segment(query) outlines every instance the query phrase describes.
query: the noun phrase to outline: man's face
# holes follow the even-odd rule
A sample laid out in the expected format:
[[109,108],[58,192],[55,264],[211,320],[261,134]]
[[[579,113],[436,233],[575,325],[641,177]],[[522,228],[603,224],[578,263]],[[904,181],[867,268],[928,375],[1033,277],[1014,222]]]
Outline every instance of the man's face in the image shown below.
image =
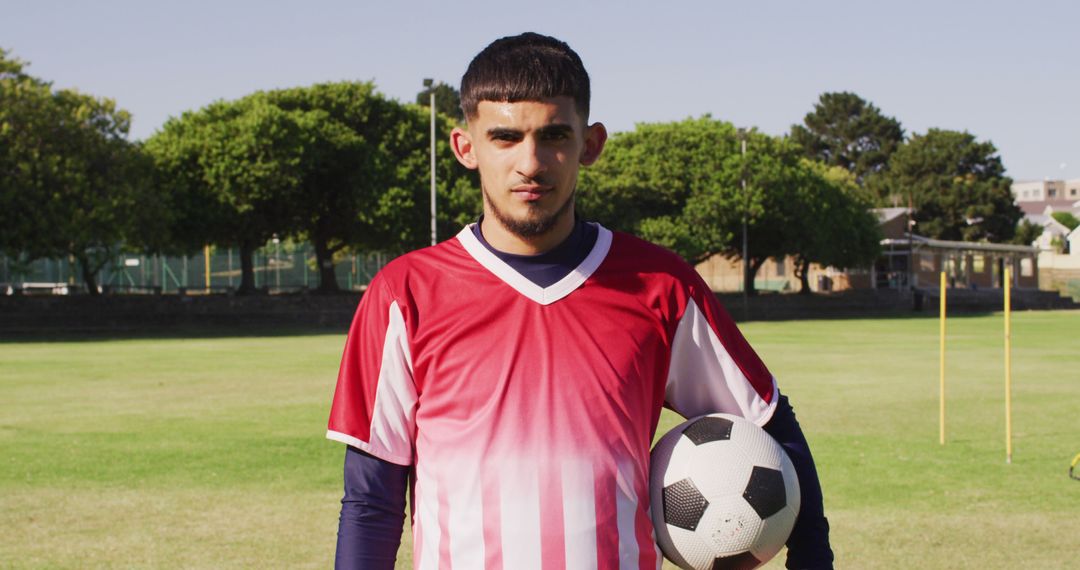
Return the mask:
[[579,166],[594,162],[602,149],[606,134],[599,123],[587,127],[570,97],[557,97],[538,101],[503,102],[483,101],[478,104],[476,117],[469,119],[467,132],[456,128],[452,136],[452,145],[459,161],[467,167],[479,171],[484,198],[485,215],[495,218],[505,229],[523,239],[545,235],[560,223],[572,223],[574,194]]

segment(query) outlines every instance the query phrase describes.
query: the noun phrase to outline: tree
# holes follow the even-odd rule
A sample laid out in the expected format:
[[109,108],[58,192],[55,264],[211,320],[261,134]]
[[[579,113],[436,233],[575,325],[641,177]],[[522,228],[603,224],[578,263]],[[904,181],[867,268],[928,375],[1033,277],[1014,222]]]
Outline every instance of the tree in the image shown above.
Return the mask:
[[[429,239],[429,116],[420,106],[400,104],[377,93],[372,83],[340,82],[257,93],[234,102],[217,103],[167,123],[147,144],[155,156],[161,177],[189,213],[179,219],[177,224],[206,241],[240,246],[243,271],[241,292],[254,288],[250,253],[275,233],[310,240],[315,250],[321,292],[338,290],[333,257],[347,248],[399,252],[425,245]],[[437,135],[441,158],[437,163],[438,194],[444,197],[440,215],[441,235],[446,236],[451,224],[461,220],[463,211],[474,217],[479,211],[478,195],[447,148],[451,121],[441,118]]]
[[1044,230],[1044,227],[1027,219],[1022,219],[1018,225],[1015,233],[1010,243],[1021,245],[1031,246]]
[[0,52],[0,173],[0,226],[5,227],[0,245],[7,254],[17,258],[70,257],[76,260],[89,293],[98,294],[97,274],[121,249],[153,243],[153,221],[163,214],[162,203],[146,183],[147,166],[138,146],[127,140],[131,115],[117,107],[114,101],[67,90],[53,90],[50,84],[25,74],[22,63]]
[[435,94],[435,104],[437,113],[450,117],[459,122],[464,122],[465,118],[461,108],[460,95],[457,89],[450,85],[443,82],[439,81],[419,92],[415,102],[419,105],[426,108],[430,106],[430,96],[433,91]]
[[1080,220],[1070,212],[1066,211],[1057,211],[1051,213],[1051,217],[1069,229],[1070,231],[1076,228],[1080,224]]
[[1014,203],[1010,189],[1011,183],[993,144],[976,140],[970,133],[931,128],[926,134],[913,136],[892,155],[888,169],[868,180],[867,184],[883,202],[888,195],[909,196],[915,208],[916,233],[936,239],[976,241],[1009,242],[1023,213]]
[[791,130],[792,139],[803,147],[808,158],[819,160],[827,165],[840,167],[854,174],[857,182],[861,183],[868,175],[879,172],[886,167],[889,157],[903,141],[904,133],[900,123],[894,118],[883,115],[879,109],[854,93],[846,92],[828,92],[821,95],[813,110],[804,117],[804,125],[794,125]]
[[[638,124],[634,131],[613,134],[597,164],[581,171],[577,203],[582,214],[611,228],[637,234],[675,251],[693,263],[729,248],[744,212],[753,217],[760,209],[756,193],[747,193],[745,201],[739,182],[741,163],[736,130],[731,124],[706,117],[670,123]],[[687,217],[707,218],[707,223],[689,223]]]
[[179,247],[196,247],[201,243],[215,243],[240,247],[241,283],[237,293],[244,294],[255,291],[253,252],[275,233],[289,233],[293,217],[291,208],[298,200],[303,152],[313,142],[308,117],[286,112],[271,104],[263,94],[256,94],[237,101],[214,103],[196,112],[190,112],[169,120],[145,145],[154,158],[159,178],[173,196],[178,211],[175,221],[178,228],[196,228],[195,234],[174,231]]
[[[286,112],[305,112],[313,143],[305,150],[300,177],[300,198],[291,208],[297,230],[315,246],[322,292],[338,289],[333,266],[333,254],[346,248],[403,252],[429,243],[430,118],[428,112],[417,106],[400,104],[377,93],[372,83],[330,83],[267,93],[271,101]],[[443,197],[439,210],[439,232],[443,237],[456,230],[462,211],[474,219],[479,211],[479,192],[473,193],[465,170],[453,159],[448,142],[453,123],[444,115],[437,122],[436,166],[437,196]]]
[[876,217],[870,212],[871,202],[857,184],[853,175],[840,167],[828,167],[817,161],[804,160],[805,181],[797,187],[801,196],[794,202],[802,208],[801,214],[792,218],[799,227],[793,228],[798,235],[794,240],[795,273],[800,280],[800,294],[811,293],[808,276],[810,263],[841,268],[867,267],[880,255],[881,230]]
[[[767,259],[795,255],[807,260],[842,266],[858,265],[877,247],[876,220],[871,232],[851,224],[866,224],[865,200],[855,201],[856,191],[847,191],[801,158],[802,150],[788,139],[771,137],[752,131],[747,134],[747,153],[742,155],[738,133],[731,124],[706,117],[673,123],[639,124],[634,131],[614,135],[597,165],[583,171],[578,198],[582,213],[613,228],[635,233],[671,249],[695,264],[715,254],[741,257],[743,222],[745,217],[748,235],[747,271],[744,285],[749,293],[754,292],[754,276]],[[833,231],[828,239],[816,237],[824,231]],[[858,246],[850,246],[846,240],[858,238]],[[746,191],[740,184],[746,178]]]

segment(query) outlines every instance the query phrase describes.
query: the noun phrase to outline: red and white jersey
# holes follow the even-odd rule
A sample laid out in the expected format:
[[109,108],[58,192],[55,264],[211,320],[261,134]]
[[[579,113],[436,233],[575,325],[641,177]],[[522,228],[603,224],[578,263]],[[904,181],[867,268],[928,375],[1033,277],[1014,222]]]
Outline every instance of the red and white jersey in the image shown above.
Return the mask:
[[546,289],[528,281],[485,248],[467,227],[451,240],[395,259],[374,278],[362,300],[348,336],[329,421],[328,438],[349,444],[392,463],[414,466],[413,504],[414,568],[448,570],[659,569],[661,561],[649,515],[649,451],[662,404],[687,417],[714,412],[734,413],[763,425],[772,415],[777,397],[774,379],[696,272],[675,254],[626,234],[600,229],[593,249],[577,269]]

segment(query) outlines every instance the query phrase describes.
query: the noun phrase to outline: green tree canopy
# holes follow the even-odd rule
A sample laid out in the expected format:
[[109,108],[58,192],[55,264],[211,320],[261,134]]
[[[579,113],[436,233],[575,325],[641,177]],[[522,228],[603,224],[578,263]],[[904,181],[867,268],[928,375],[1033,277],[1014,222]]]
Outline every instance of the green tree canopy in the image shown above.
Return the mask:
[[[310,240],[314,247],[322,292],[337,290],[333,256],[346,248],[369,250],[403,251],[424,245],[429,241],[429,115],[417,105],[403,105],[377,93],[372,83],[342,82],[256,93],[234,102],[220,102],[170,121],[146,143],[156,160],[161,181],[169,186],[186,213],[177,224],[203,240],[240,246],[244,274],[241,291],[254,287],[250,253],[273,234],[290,235]],[[479,213],[479,193],[449,152],[447,141],[452,122],[443,116],[439,122],[437,174],[442,237],[456,230],[456,223]]]
[[241,263],[240,294],[254,291],[253,251],[276,233],[285,234],[291,230],[292,207],[298,200],[304,148],[312,143],[312,135],[302,114],[288,113],[270,103],[262,93],[231,102],[218,101],[200,110],[171,119],[147,141],[146,147],[154,158],[159,175],[158,180],[172,196],[177,210],[176,228],[195,232],[173,231],[179,246],[191,248],[210,242],[239,247]]
[[154,224],[164,213],[161,202],[146,183],[147,167],[138,146],[127,140],[131,116],[109,99],[82,94],[71,90],[53,90],[50,84],[25,73],[23,63],[0,51],[0,172],[5,173],[0,178],[0,248],[14,258],[73,257],[77,262],[89,292],[97,294],[97,274],[123,248],[143,247],[154,242]]
[[[578,201],[585,216],[597,219],[609,227],[634,233],[672,249],[694,264],[716,254],[741,257],[744,217],[748,235],[746,288],[753,292],[753,277],[766,260],[793,255],[804,260],[848,267],[865,263],[877,248],[876,222],[867,212],[848,176],[842,184],[832,175],[803,159],[801,148],[788,139],[772,137],[753,131],[747,133],[747,153],[742,155],[740,136],[732,124],[706,117],[673,123],[639,124],[634,131],[614,135],[597,165],[583,171]],[[848,240],[863,240],[852,246]]]
[[866,176],[884,170],[891,155],[903,141],[904,133],[899,120],[883,115],[877,107],[851,92],[828,92],[821,95],[813,110],[804,117],[804,125],[794,125],[791,130],[792,138],[804,148],[809,158],[819,160],[827,165],[840,167],[854,174],[860,184]]
[[1023,213],[1014,203],[1010,189],[1011,179],[1006,176],[1004,167],[993,143],[978,141],[971,133],[931,128],[926,134],[915,135],[892,154],[888,169],[866,182],[884,203],[890,195],[910,199],[915,209],[915,233],[937,239],[977,241],[1009,242]]
[[817,161],[804,160],[805,179],[796,189],[801,194],[795,202],[802,210],[791,218],[797,226],[793,228],[794,252],[796,271],[801,283],[800,293],[810,294],[808,271],[810,263],[841,268],[865,267],[871,265],[880,253],[881,230],[877,219],[870,211],[872,203],[855,181],[854,175],[837,166],[829,167]]
[[[302,199],[292,207],[298,231],[313,243],[317,254],[323,291],[337,288],[332,269],[332,255],[345,248],[372,250],[403,251],[426,245],[430,240],[430,115],[417,105],[403,105],[377,93],[372,83],[332,83],[270,92],[266,94],[275,105],[287,111],[307,113],[314,142],[305,151],[300,187]],[[449,134],[455,123],[442,114],[437,118],[436,145],[436,191],[439,203],[439,234],[444,238],[456,232],[462,219],[474,219],[479,213],[479,191],[474,191],[466,170],[457,163],[449,149]]]
[[[742,194],[739,182],[741,161],[736,130],[731,124],[706,117],[671,123],[638,124],[633,131],[617,133],[612,136],[598,162],[581,173],[577,202],[583,215],[599,221],[608,227],[634,233],[668,247],[692,262],[698,262],[715,253],[728,251],[745,212],[752,216],[762,211],[757,193]],[[710,223],[704,225],[689,223],[686,217],[709,217]]]
[[418,93],[415,102],[419,105],[426,108],[430,105],[430,96],[433,91],[435,94],[435,105],[437,113],[450,117],[459,122],[463,122],[465,118],[461,108],[460,95],[457,89],[451,85],[439,81],[429,87],[425,87],[422,91]]
[[1051,213],[1051,217],[1063,225],[1067,227],[1070,231],[1074,229],[1080,224],[1080,220],[1070,212],[1066,211],[1057,211]]
[[1044,232],[1044,227],[1027,219],[1022,219],[1018,225],[1015,233],[1010,243],[1021,245],[1031,246],[1036,239]]

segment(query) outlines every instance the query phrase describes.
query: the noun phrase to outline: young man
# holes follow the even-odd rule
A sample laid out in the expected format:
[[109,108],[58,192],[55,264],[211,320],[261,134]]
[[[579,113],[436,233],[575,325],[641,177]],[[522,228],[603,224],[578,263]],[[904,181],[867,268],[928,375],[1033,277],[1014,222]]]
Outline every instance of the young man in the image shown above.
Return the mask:
[[399,257],[376,276],[365,293],[349,333],[329,422],[328,438],[348,444],[337,556],[338,567],[392,569],[402,527],[407,480],[411,480],[415,567],[422,569],[657,569],[661,563],[649,517],[649,448],[664,404],[687,417],[713,412],[737,413],[763,426],[787,448],[799,473],[804,503],[789,545],[789,568],[831,568],[832,555],[813,461],[794,416],[770,374],[694,270],[674,254],[646,242],[575,218],[574,205],[578,168],[598,159],[607,136],[602,123],[589,124],[589,78],[578,56],[563,42],[534,33],[495,41],[474,58],[462,80],[461,95],[468,126],[450,135],[454,154],[464,166],[479,171],[484,199],[484,217],[444,243]]

